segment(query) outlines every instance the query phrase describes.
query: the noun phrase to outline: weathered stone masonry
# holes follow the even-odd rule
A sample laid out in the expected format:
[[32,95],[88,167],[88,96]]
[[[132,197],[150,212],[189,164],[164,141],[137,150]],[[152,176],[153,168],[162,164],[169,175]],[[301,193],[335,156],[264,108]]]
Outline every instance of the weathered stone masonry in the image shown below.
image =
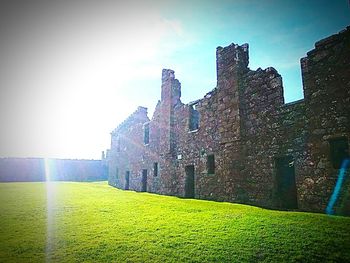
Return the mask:
[[[201,99],[187,104],[180,102],[181,86],[171,69],[162,70],[161,98],[150,121],[147,115],[147,108],[140,107],[112,132],[111,148],[108,155],[109,165],[109,184],[118,188],[195,198],[244,203],[277,208],[299,209],[309,211],[324,211],[335,184],[339,168],[339,162],[348,155],[350,129],[350,26],[344,31],[315,43],[315,49],[307,53],[307,57],[301,59],[304,99],[288,104],[284,104],[282,78],[274,68],[252,70],[248,68],[249,56],[247,43],[241,46],[234,44],[224,48],[218,47],[216,51],[217,63],[217,86]],[[337,203],[337,212],[342,213],[349,213],[349,180],[347,180]]]

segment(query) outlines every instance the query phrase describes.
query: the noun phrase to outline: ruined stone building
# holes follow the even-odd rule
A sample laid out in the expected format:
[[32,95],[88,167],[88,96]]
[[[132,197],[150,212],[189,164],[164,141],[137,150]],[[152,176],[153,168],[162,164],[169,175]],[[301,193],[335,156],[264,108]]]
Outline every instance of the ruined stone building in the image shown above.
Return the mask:
[[[314,49],[301,59],[301,64],[304,99],[291,103],[284,104],[282,77],[274,68],[252,70],[248,68],[249,56],[247,44],[240,45],[234,44],[216,49],[217,69],[217,86],[201,99],[187,104],[181,103],[181,84],[175,77],[173,69],[162,69],[161,98],[151,119],[147,116],[147,109],[141,106],[111,133],[111,148],[108,153],[109,175],[109,184],[121,189],[128,189],[184,197],[251,204],[265,207],[311,211],[324,211],[334,188],[342,160],[348,156],[350,130],[350,26],[341,32],[317,42]],[[343,185],[340,197],[337,202],[337,209],[342,209],[349,204],[349,180]]]

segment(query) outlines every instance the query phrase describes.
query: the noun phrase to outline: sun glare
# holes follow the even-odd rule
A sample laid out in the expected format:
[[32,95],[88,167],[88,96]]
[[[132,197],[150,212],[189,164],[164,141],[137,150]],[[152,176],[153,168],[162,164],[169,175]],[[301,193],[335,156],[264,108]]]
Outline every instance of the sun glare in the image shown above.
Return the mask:
[[46,262],[50,262],[51,260],[51,256],[53,249],[54,224],[54,211],[55,201],[54,203],[55,189],[54,184],[51,180],[51,170],[50,163],[51,163],[49,158],[45,158],[44,161],[45,170],[46,186],[46,214],[47,218],[46,227]]
[[50,158],[45,158],[44,160],[45,172],[45,176],[46,182],[50,182],[51,181],[50,174],[49,159]]

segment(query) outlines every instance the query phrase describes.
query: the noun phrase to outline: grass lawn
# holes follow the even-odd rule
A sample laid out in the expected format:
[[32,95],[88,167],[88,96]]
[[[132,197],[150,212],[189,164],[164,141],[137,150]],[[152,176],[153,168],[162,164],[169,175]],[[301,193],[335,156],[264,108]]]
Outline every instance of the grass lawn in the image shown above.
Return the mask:
[[[244,205],[185,199],[119,190],[102,183],[88,183],[58,182],[47,185],[43,183],[0,183],[0,262],[178,262],[350,262],[350,218],[307,213],[273,211]],[[46,186],[50,190],[47,199]]]

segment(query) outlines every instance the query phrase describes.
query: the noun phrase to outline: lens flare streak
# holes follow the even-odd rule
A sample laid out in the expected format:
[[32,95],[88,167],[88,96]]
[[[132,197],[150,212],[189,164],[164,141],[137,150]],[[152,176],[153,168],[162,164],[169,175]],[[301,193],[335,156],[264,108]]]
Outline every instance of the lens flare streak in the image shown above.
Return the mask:
[[346,159],[344,159],[341,166],[335,187],[328,204],[326,208],[326,214],[330,215],[334,214],[334,206],[339,196],[340,191],[345,177],[346,171],[348,168],[350,163],[350,159],[348,158]]
[[47,217],[46,236],[45,262],[51,262],[51,258],[54,248],[53,240],[54,236],[54,205],[55,188],[54,184],[51,180],[51,160],[45,158],[44,163],[45,167],[46,187],[46,203]]

